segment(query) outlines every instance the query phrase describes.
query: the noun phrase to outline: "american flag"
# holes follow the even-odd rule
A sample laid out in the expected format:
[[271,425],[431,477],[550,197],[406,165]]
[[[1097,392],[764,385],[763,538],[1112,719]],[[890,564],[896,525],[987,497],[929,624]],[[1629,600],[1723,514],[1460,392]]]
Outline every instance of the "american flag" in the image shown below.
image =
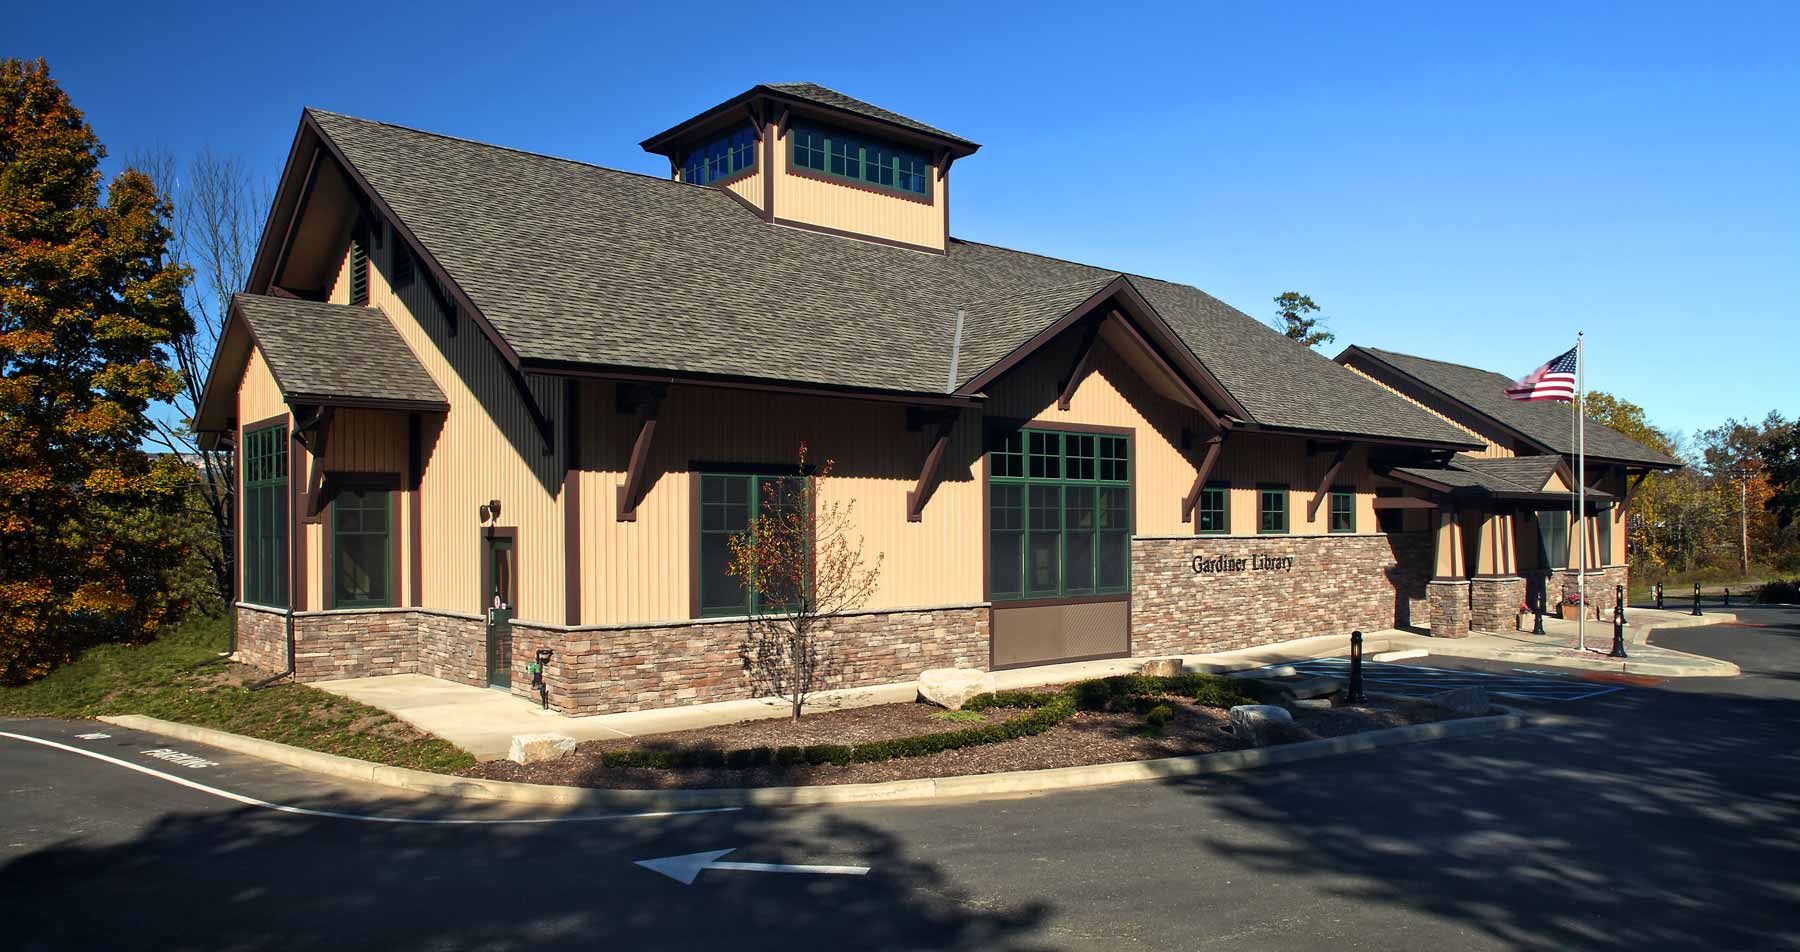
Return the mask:
[[1576,395],[1577,349],[1570,350],[1534,370],[1504,392],[1511,399],[1525,401],[1556,400],[1561,401],[1575,401]]

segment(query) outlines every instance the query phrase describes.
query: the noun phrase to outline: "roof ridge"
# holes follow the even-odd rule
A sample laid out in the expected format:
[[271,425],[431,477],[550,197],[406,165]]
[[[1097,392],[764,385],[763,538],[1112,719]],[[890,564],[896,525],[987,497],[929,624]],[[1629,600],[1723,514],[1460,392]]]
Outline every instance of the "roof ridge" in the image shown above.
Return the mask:
[[1410,359],[1484,373],[1508,379],[1513,379],[1498,371],[1466,364],[1381,348],[1361,345],[1351,345],[1376,354],[1404,357]]
[[1125,276],[1120,273],[1112,272],[1107,274],[1070,282],[1032,287],[1020,290],[1012,294],[974,299],[962,302],[959,306],[964,307],[1011,301],[1030,295],[1088,286],[1098,283],[1109,284]]

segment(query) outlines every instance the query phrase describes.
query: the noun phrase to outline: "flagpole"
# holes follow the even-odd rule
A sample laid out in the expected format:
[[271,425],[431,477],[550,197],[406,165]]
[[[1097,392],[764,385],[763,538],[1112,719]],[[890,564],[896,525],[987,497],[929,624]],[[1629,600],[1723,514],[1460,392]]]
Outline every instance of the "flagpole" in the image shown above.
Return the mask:
[[1585,594],[1585,580],[1588,558],[1586,514],[1585,509],[1585,387],[1584,380],[1585,366],[1583,333],[1578,331],[1577,354],[1577,382],[1578,396],[1576,409],[1577,443],[1577,485],[1579,538],[1581,549],[1579,564],[1578,589],[1579,606],[1578,615],[1578,650],[1585,651],[1585,621],[1587,605]]

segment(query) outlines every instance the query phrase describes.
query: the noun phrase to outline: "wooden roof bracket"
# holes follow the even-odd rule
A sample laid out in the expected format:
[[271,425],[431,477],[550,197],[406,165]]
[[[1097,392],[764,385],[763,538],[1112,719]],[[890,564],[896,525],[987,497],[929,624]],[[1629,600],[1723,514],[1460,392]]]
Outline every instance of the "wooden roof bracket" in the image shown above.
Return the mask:
[[1070,402],[1074,392],[1091,367],[1101,328],[1106,317],[1088,317],[1088,326],[1083,333],[1080,346],[1070,371],[1061,384],[1057,402],[1058,410],[1067,412],[1070,408]]
[[1637,474],[1634,479],[1629,477],[1629,470],[1627,470],[1627,478],[1631,480],[1626,484],[1624,495],[1619,505],[1624,506],[1629,505],[1630,501],[1652,470],[1646,468]]
[[1207,447],[1207,451],[1196,471],[1196,476],[1191,488],[1182,501],[1181,520],[1184,524],[1191,520],[1201,494],[1211,473],[1215,468],[1227,431],[1221,430],[1201,443]]
[[302,404],[294,407],[297,422],[292,438],[308,450],[309,454],[316,458],[324,455],[331,422],[335,416],[335,407],[328,405],[316,405],[310,406]]
[[921,522],[923,510],[939,482],[943,458],[946,454],[950,436],[961,413],[955,410],[929,410],[908,407],[907,428],[915,431],[929,428],[932,434],[931,443],[914,488],[907,493],[907,522]]
[[648,473],[650,456],[661,405],[666,395],[667,386],[659,384],[620,385],[616,393],[619,412],[636,413],[639,418],[639,429],[629,460],[626,476],[617,493],[616,520],[622,522],[636,522],[637,510],[649,488]]
[[1312,498],[1308,504],[1307,518],[1309,522],[1315,520],[1317,509],[1329,492],[1332,483],[1340,472],[1345,462],[1349,448],[1347,444],[1339,447],[1334,457],[1332,464],[1324,474]]

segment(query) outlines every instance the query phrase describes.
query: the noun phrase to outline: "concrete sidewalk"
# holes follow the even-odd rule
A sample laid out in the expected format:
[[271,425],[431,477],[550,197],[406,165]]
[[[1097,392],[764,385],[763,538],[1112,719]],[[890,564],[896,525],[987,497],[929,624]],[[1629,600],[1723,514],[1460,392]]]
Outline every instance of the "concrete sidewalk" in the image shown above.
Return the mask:
[[1736,664],[1649,645],[1644,640],[1652,630],[1733,623],[1737,618],[1732,613],[1713,611],[1697,617],[1685,612],[1627,607],[1624,635],[1628,657],[1625,661],[1606,657],[1612,643],[1611,623],[1587,620],[1586,651],[1577,646],[1578,622],[1545,616],[1545,635],[1539,636],[1526,632],[1474,633],[1463,639],[1443,639],[1402,632],[1384,632],[1396,645],[1427,650],[1434,656],[1512,662],[1657,677],[1730,677],[1740,673]]
[[[557,732],[581,741],[657,734],[788,715],[788,702],[772,698],[724,701],[673,708],[572,718],[499,690],[457,684],[423,675],[410,674],[316,682],[311,686],[378,707],[485,760],[505,757],[516,734]],[[1628,608],[1630,659],[1622,662],[1573,648],[1575,623],[1546,617],[1547,635],[1477,633],[1462,639],[1441,639],[1397,629],[1365,633],[1364,654],[1419,648],[1435,656],[1503,661],[1663,677],[1736,675],[1736,665],[1642,644],[1649,629],[1732,622],[1735,616],[1715,612],[1696,618],[1680,613]],[[1348,656],[1348,635],[1327,635],[1226,652],[1180,656],[1188,671],[1224,673],[1295,661]],[[1137,673],[1148,658],[1141,657],[1038,666],[994,672],[996,686],[1001,690],[1031,688],[1099,677]],[[914,681],[822,692],[808,699],[807,711],[815,712],[912,701],[917,697]],[[1610,648],[1611,627],[1589,624],[1590,647]]]
[[[458,684],[423,675],[409,674],[315,682],[311,686],[386,710],[399,719],[453,743],[483,760],[507,756],[513,735],[554,731],[581,741],[656,734],[788,715],[788,702],[772,698],[725,701],[665,709],[579,717],[569,717],[503,691]],[[1342,655],[1348,650],[1348,636],[1321,636],[1230,652],[1182,656],[1188,670],[1219,673],[1284,662]],[[1118,674],[1136,673],[1147,658],[1131,658],[1040,666],[994,673],[999,689],[1021,689]],[[808,700],[807,711],[814,712],[913,701],[916,697],[915,681],[821,692]],[[1401,632],[1380,632],[1365,638],[1365,650],[1372,653],[1400,646],[1391,638]]]

